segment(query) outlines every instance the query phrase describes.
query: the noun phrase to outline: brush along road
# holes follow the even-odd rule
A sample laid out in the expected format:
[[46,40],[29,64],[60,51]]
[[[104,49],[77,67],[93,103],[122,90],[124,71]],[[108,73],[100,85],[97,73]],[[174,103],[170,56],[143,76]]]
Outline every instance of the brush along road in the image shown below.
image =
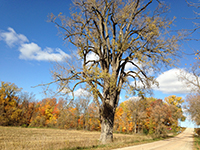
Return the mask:
[[167,139],[160,141],[150,143],[146,144],[139,145],[128,147],[116,149],[114,150],[192,150],[193,144],[193,139],[194,129],[192,128],[187,128],[184,132],[180,134],[175,137]]

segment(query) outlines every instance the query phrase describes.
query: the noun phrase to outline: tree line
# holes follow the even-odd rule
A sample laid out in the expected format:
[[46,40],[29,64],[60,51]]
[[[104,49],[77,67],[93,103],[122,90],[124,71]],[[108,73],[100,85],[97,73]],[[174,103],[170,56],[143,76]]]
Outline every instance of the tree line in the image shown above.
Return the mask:
[[[0,93],[0,126],[12,126],[35,127],[47,127],[65,129],[77,129],[93,131],[101,131],[101,121],[98,108],[96,104],[93,101],[91,96],[86,96],[86,95],[77,97],[73,102],[70,102],[70,99],[61,97],[57,99],[55,98],[46,98],[40,101],[36,101],[33,94],[24,93],[20,93],[21,89],[14,84],[6,82],[1,82]],[[170,130],[176,131],[178,128],[178,120],[185,120],[182,109],[181,104],[185,101],[180,97],[174,95],[167,97],[163,100],[151,97],[142,99],[137,97],[133,97],[123,102],[117,107],[114,120],[114,132],[135,133],[142,133],[154,135],[158,136],[165,135]]]

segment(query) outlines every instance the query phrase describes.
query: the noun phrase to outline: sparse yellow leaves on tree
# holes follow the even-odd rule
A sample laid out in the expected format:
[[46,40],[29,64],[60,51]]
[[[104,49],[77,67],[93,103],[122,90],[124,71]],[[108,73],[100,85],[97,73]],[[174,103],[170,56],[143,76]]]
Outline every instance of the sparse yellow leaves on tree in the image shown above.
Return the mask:
[[171,95],[173,96],[166,97],[165,100],[166,103],[169,104],[173,105],[177,107],[180,107],[183,102],[184,104],[184,99],[181,98],[183,97],[178,97],[175,95]]

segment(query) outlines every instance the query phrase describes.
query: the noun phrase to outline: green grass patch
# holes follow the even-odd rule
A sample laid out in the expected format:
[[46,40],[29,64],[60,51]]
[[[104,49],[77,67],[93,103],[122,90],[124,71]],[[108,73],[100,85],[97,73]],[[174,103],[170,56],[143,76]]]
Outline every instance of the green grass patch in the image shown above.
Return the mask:
[[194,139],[194,146],[195,150],[200,150],[200,137],[195,136]]

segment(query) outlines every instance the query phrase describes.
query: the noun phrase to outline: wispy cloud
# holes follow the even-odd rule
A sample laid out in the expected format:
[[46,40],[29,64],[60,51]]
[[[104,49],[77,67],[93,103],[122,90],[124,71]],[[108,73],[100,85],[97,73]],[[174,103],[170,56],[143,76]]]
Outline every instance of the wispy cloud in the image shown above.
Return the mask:
[[9,31],[1,31],[0,34],[0,40],[1,40],[5,41],[8,46],[11,47],[15,46],[16,45],[22,44],[26,42],[30,42],[29,41],[25,35],[21,34],[17,34],[14,30],[14,29],[9,27],[8,30]]
[[9,26],[8,31],[1,31],[0,34],[0,40],[2,40],[10,47],[12,47],[17,46],[20,53],[19,56],[20,59],[28,60],[47,61],[62,61],[66,58],[70,58],[70,56],[64,52],[59,48],[55,48],[55,49],[48,47],[47,47],[43,49],[35,43],[31,42],[31,44],[28,39],[25,35],[16,33],[13,28],[10,28]]
[[21,52],[19,56],[20,59],[30,60],[34,60],[43,61],[41,60],[48,61],[63,61],[66,57],[70,58],[70,56],[62,51],[62,50],[58,48],[54,49],[48,47],[43,50],[41,49],[43,48],[39,47],[36,43],[29,43],[27,44],[21,44],[20,48],[19,46],[19,51]]

